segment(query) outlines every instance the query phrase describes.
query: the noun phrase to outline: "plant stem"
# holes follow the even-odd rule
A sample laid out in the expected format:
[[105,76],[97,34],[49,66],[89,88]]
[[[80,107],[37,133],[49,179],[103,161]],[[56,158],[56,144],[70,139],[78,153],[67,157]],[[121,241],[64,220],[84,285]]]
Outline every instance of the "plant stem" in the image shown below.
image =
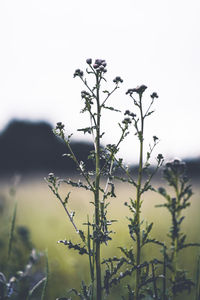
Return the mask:
[[[94,253],[93,251],[94,249],[91,250],[91,246],[90,231],[89,216],[87,217],[88,225],[88,242],[87,240],[88,244],[89,259],[90,271],[91,280],[92,290],[92,298],[90,299],[93,299],[94,291],[94,265],[92,259],[93,255],[94,257]],[[93,254],[91,257],[91,253]]]
[[99,77],[97,73],[96,78],[96,91],[97,111],[97,119],[96,134],[95,145],[96,143],[95,156],[96,165],[95,170],[96,168],[95,177],[95,224],[96,228],[95,229],[96,233],[95,242],[96,246],[95,249],[96,254],[95,258],[96,268],[96,298],[97,300],[101,300],[102,298],[101,277],[101,271],[100,250],[100,223],[99,198],[100,177],[100,117],[101,109],[99,95]]
[[142,96],[140,95],[139,103],[141,122],[141,130],[139,131],[138,132],[140,144],[140,154],[139,161],[138,180],[137,184],[136,201],[136,225],[137,229],[136,240],[137,247],[136,252],[136,262],[137,266],[136,275],[136,281],[135,290],[136,300],[140,299],[139,298],[140,275],[141,273],[140,269],[141,251],[140,229],[140,216],[141,196],[141,183],[142,179],[143,163],[143,138],[144,124],[144,120],[142,106]]
[[8,262],[9,262],[11,254],[13,242],[14,240],[14,232],[16,223],[17,207],[17,201],[15,201],[14,209],[12,217],[11,226],[10,232],[9,234],[9,238],[8,253]]
[[[177,263],[178,245],[178,234],[177,232],[173,242],[174,244],[173,262],[173,267],[172,280],[174,284],[176,282],[177,270]],[[177,207],[180,203],[179,183],[178,179],[178,176],[177,174],[176,179],[175,191],[176,193],[176,198],[174,210],[174,222],[178,223],[176,222],[178,221],[177,219],[180,215],[180,211],[176,212]],[[173,292],[172,300],[173,299],[175,299],[175,296]]]
[[156,280],[156,277],[155,270],[153,262],[151,265],[152,267],[152,271],[153,283],[154,295],[154,299],[158,300],[158,292]]

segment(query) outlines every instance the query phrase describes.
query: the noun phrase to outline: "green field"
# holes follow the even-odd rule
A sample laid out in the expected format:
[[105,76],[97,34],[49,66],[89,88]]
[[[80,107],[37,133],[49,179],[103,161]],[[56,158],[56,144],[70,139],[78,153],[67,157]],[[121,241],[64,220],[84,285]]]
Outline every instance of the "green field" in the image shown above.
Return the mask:
[[[57,244],[58,240],[66,239],[75,241],[79,241],[78,237],[67,217],[63,209],[42,178],[40,179],[27,180],[19,184],[17,190],[16,197],[18,204],[16,224],[26,226],[30,229],[32,241],[36,248],[42,251],[48,249],[50,273],[50,277],[48,285],[48,295],[46,299],[52,300],[59,296],[64,296],[65,292],[72,287],[79,288],[82,279],[87,281],[89,277],[87,257],[80,256],[72,250],[68,250],[63,244]],[[113,230],[117,233],[113,234],[113,239],[108,245],[103,247],[102,257],[115,256],[121,256],[119,249],[116,247],[128,245],[127,247],[131,245],[127,227],[128,222],[126,218],[129,214],[128,209],[124,206],[124,202],[128,201],[129,197],[134,198],[134,191],[128,185],[116,182],[116,193],[117,197],[110,200],[109,212],[112,219],[119,220],[113,224]],[[143,218],[149,222],[154,222],[154,226],[152,232],[152,236],[162,241],[167,241],[167,233],[169,229],[170,217],[167,211],[163,208],[155,208],[155,204],[159,204],[164,201],[162,197],[156,193],[152,192],[148,192],[145,196],[142,211]],[[79,189],[71,188],[71,186],[63,185],[62,190],[63,195],[68,193],[71,189],[71,197],[69,203],[71,210],[76,210],[75,220],[76,224],[84,229],[82,223],[86,221],[88,215],[92,216],[92,209],[90,192]],[[193,183],[193,190],[192,205],[185,212],[186,218],[183,223],[183,229],[188,233],[188,242],[200,242],[200,237],[199,233],[200,223],[199,213],[200,207],[200,189],[197,181]],[[0,191],[1,199],[5,198],[8,205],[6,213],[1,219],[0,230],[2,235],[9,232],[12,213],[14,205],[13,198],[9,196],[10,182],[2,182]],[[189,271],[190,277],[195,277],[197,257],[199,250],[196,248],[188,248],[182,252],[179,264]],[[150,257],[155,253],[159,255],[159,246],[147,246],[148,250],[144,255]],[[155,183],[154,186],[159,186],[164,183]],[[4,257],[2,253],[0,257]]]

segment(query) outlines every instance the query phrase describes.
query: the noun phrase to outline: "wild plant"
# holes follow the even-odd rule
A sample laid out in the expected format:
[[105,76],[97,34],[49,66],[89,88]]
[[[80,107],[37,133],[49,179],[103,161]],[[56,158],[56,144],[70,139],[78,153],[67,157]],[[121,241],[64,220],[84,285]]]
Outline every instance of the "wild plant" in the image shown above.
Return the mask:
[[[57,123],[54,133],[63,140],[67,147],[69,153],[63,155],[70,157],[74,162],[78,170],[83,177],[83,181],[76,182],[69,179],[60,179],[51,172],[46,179],[50,188],[62,205],[81,241],[81,244],[75,244],[71,241],[67,240],[59,241],[69,248],[78,251],[80,255],[87,255],[89,260],[91,284],[88,286],[82,281],[82,290],[80,293],[74,289],[71,290],[82,299],[92,299],[103,300],[103,292],[106,288],[102,281],[103,277],[101,263],[101,248],[102,244],[107,244],[111,238],[112,231],[110,227],[114,220],[107,220],[108,197],[115,197],[115,192],[112,175],[115,163],[115,156],[119,149],[121,143],[127,134],[128,126],[127,121],[120,126],[121,134],[115,145],[108,144],[104,149],[101,144],[103,134],[101,124],[102,116],[104,110],[118,111],[113,107],[107,105],[109,98],[119,87],[123,81],[118,75],[113,81],[113,89],[110,91],[103,89],[103,82],[107,80],[105,79],[106,67],[106,60],[96,59],[94,65],[91,58],[86,60],[87,65],[86,74],[93,77],[94,83],[92,87],[89,84],[82,70],[78,69],[74,72],[74,77],[78,77],[82,82],[86,89],[81,92],[81,97],[84,103],[84,106],[81,112],[88,114],[90,122],[89,126],[85,128],[77,129],[85,134],[91,134],[93,141],[94,149],[87,158],[92,160],[94,164],[94,170],[86,170],[86,162],[79,161],[74,153],[70,143],[71,135],[66,136],[65,131],[65,126],[61,122]],[[59,187],[61,183],[65,183],[89,191],[93,194],[93,199],[92,204],[94,208],[93,217],[88,217],[85,223],[88,229],[84,230],[77,227],[74,217],[75,213],[70,211],[69,206],[70,191],[64,199],[60,196]],[[105,186],[103,188],[101,180],[107,178]]]
[[194,246],[200,246],[200,244],[196,243],[187,243],[186,240],[187,236],[182,230],[182,223],[185,217],[184,217],[183,213],[191,204],[190,200],[193,193],[192,189],[186,174],[186,164],[178,159],[175,160],[166,164],[163,173],[166,181],[168,185],[172,187],[174,191],[173,195],[168,194],[165,188],[161,187],[157,191],[166,199],[165,203],[157,206],[158,207],[165,207],[169,212],[171,216],[171,225],[170,230],[168,234],[170,241],[170,246],[168,247],[165,245],[163,249],[164,262],[164,266],[163,279],[164,280],[163,287],[163,299],[176,299],[179,294],[185,291],[191,292],[192,287],[196,284],[187,276],[187,271],[180,268],[179,263],[179,256],[180,252],[186,248]]
[[[124,182],[128,182],[133,187],[132,192],[136,191],[135,199],[131,198],[129,204],[126,200],[125,204],[129,209],[132,215],[128,217],[129,223],[129,232],[130,236],[133,241],[133,246],[129,250],[125,247],[119,247],[124,256],[120,259],[107,260],[106,263],[113,263],[117,261],[117,269],[126,263],[127,267],[126,272],[121,272],[119,277],[109,280],[113,275],[109,267],[107,271],[109,275],[108,274],[107,286],[111,286],[119,282],[128,275],[134,274],[135,281],[132,285],[128,285],[128,289],[129,299],[142,299],[147,294],[157,298],[158,290],[156,284],[155,265],[159,263],[156,257],[149,261],[144,261],[142,255],[143,249],[147,244],[152,243],[159,245],[163,245],[159,241],[150,237],[150,233],[154,224],[152,223],[144,225],[144,220],[141,220],[141,213],[144,193],[151,190],[154,191],[151,182],[153,177],[161,166],[163,162],[163,156],[159,153],[156,158],[156,167],[151,169],[150,161],[153,151],[159,140],[156,136],[153,136],[153,145],[149,144],[149,149],[146,154],[146,158],[144,155],[144,127],[146,118],[150,116],[153,112],[152,107],[154,100],[158,98],[157,93],[153,92],[150,97],[150,102],[143,101],[143,94],[147,88],[144,84],[134,89],[130,89],[125,93],[131,97],[133,108],[133,112],[126,110],[123,123],[127,124],[130,131],[132,125],[138,138],[140,151],[139,156],[138,169],[134,170],[124,166],[121,159],[114,158],[118,166],[126,176],[121,177],[117,176],[114,177]],[[152,288],[149,286],[152,282]]]
[[[30,239],[30,233],[27,227],[21,226],[16,226],[17,210],[16,185],[18,180],[16,178],[16,182],[10,190],[10,195],[14,203],[14,207],[11,219],[8,244],[7,251],[7,257],[1,260],[0,267],[0,300],[5,300],[9,299],[18,300],[28,300],[37,293],[42,294],[40,299],[44,299],[48,277],[47,266],[46,269],[46,277],[42,269],[38,272],[41,262],[41,258],[43,255],[43,253],[35,250],[32,243]],[[0,249],[5,251],[4,246]],[[40,288],[42,288],[42,293],[40,293]],[[46,261],[48,260],[46,254]],[[27,254],[29,255],[27,260]]]
[[[29,259],[27,264],[25,265],[23,270],[20,270],[13,274],[9,277],[7,277],[7,279],[5,274],[0,272],[0,299],[3,300],[11,299],[12,300],[19,300],[23,299],[27,300],[31,299],[32,296],[35,296],[36,291],[43,286],[45,286],[45,282],[47,281],[47,277],[45,276],[41,276],[43,277],[39,280],[35,281],[33,271],[34,267],[38,264],[41,258],[42,253],[37,252],[34,248],[31,252]],[[44,299],[44,296],[40,298],[40,299]]]
[[[62,157],[70,157],[73,161],[83,179],[78,181],[67,178],[60,178],[50,173],[46,179],[49,187],[61,204],[80,240],[78,243],[68,239],[58,241],[67,247],[76,251],[81,255],[87,255],[90,274],[90,283],[86,284],[82,279],[81,291],[71,290],[73,294],[81,299],[90,300],[102,300],[107,298],[112,287],[121,283],[123,279],[129,276],[130,281],[127,286],[128,300],[153,299],[176,299],[176,295],[185,290],[190,290],[193,284],[191,280],[186,277],[186,272],[178,269],[178,255],[181,250],[188,247],[199,245],[195,243],[185,243],[186,237],[180,230],[183,219],[182,210],[190,205],[189,200],[192,194],[191,188],[185,176],[185,166],[177,160],[166,165],[164,175],[169,185],[175,189],[175,197],[169,196],[164,188],[160,188],[159,192],[168,201],[162,205],[169,210],[172,218],[172,225],[170,231],[170,248],[165,243],[152,237],[153,222],[145,223],[141,216],[144,194],[149,191],[157,191],[152,185],[152,179],[165,160],[161,154],[156,155],[156,166],[151,167],[152,154],[159,140],[154,134],[148,150],[145,155],[144,141],[146,120],[154,111],[152,107],[158,96],[154,91],[150,96],[150,101],[143,100],[146,89],[145,85],[130,89],[126,93],[131,99],[134,111],[126,110],[124,119],[119,125],[121,134],[115,144],[109,144],[104,147],[102,145],[102,138],[105,133],[101,130],[103,111],[107,110],[120,112],[107,104],[109,99],[123,81],[118,75],[113,81],[114,85],[110,92],[102,87],[105,81],[106,65],[105,60],[96,59],[94,65],[91,58],[86,60],[88,66],[86,70],[87,77],[80,68],[75,71],[74,76],[79,78],[86,90],[81,91],[81,96],[84,106],[81,112],[87,113],[90,121],[90,126],[78,130],[91,135],[95,149],[89,153],[88,159],[93,160],[94,170],[87,170],[87,162],[79,161],[74,152],[71,145],[72,134],[66,134],[65,126],[62,122],[57,123],[54,133],[65,143],[67,153]],[[102,244],[107,245],[112,238],[112,224],[115,220],[108,220],[108,212],[109,198],[116,197],[114,179],[131,184],[133,197],[125,203],[131,214],[128,218],[128,223],[129,234],[132,240],[132,245],[128,250],[125,246],[118,247],[123,255],[119,258],[115,256],[110,258],[102,259]],[[75,217],[75,212],[70,210],[70,191],[63,197],[60,190],[62,183],[91,192],[93,197],[91,202],[93,209],[92,217],[88,215],[83,228],[78,227]],[[129,133],[132,127],[139,142],[139,153],[138,166],[133,169],[124,165],[123,159],[118,157],[118,152],[122,142]],[[144,255],[144,248],[150,249],[153,244],[162,247],[163,260],[159,259],[153,253],[151,258],[147,260]],[[93,78],[93,85],[88,84],[88,77]],[[198,298],[199,290],[196,292]],[[121,297],[125,300],[126,296]]]

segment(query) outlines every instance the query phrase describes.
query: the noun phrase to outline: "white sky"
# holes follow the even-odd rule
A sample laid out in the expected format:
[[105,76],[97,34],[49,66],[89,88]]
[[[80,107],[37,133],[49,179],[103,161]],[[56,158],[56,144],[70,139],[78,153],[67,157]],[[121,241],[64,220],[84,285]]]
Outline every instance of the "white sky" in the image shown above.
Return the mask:
[[[60,120],[65,123],[70,132],[75,132],[77,128],[87,125],[86,116],[78,114],[81,108],[80,90],[84,89],[79,79],[72,79],[75,68],[84,68],[86,57],[107,59],[108,67],[107,77],[111,82],[116,75],[120,75],[124,80],[122,87],[109,103],[123,110],[128,109],[133,110],[131,101],[125,94],[126,90],[144,84],[148,86],[147,95],[154,91],[160,95],[155,104],[156,113],[149,119],[146,129],[146,143],[150,140],[153,135],[157,135],[161,141],[155,153],[160,152],[169,158],[174,156],[183,158],[189,156],[193,157],[199,156],[200,144],[200,34],[200,0],[125,0],[121,1],[113,0],[72,0],[0,0],[0,9],[0,131],[13,118],[50,121],[53,125]],[[106,115],[103,123],[108,132],[104,140],[105,143],[114,143],[117,139],[117,122],[123,119],[123,115],[117,113],[111,116]],[[122,154],[127,160],[135,162],[137,155],[137,141],[132,134],[127,140],[122,148]]]

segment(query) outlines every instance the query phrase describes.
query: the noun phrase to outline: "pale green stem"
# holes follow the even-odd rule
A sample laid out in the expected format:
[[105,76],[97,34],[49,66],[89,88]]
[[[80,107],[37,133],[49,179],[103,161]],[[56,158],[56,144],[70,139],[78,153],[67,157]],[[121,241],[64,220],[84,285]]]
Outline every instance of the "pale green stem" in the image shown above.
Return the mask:
[[140,230],[140,215],[141,195],[141,185],[142,181],[143,161],[143,138],[144,124],[144,120],[142,106],[142,97],[140,94],[140,106],[139,104],[140,111],[141,125],[141,129],[139,133],[138,131],[139,136],[140,146],[139,168],[138,173],[138,178],[136,196],[136,227],[137,225],[136,242],[137,246],[136,253],[136,263],[137,265],[136,276],[135,294],[136,300],[140,299],[139,298],[139,292],[140,280],[141,272],[140,268],[141,254],[141,249]]
[[96,299],[98,300],[102,300],[102,296],[101,277],[101,271],[100,250],[100,244],[101,244],[99,239],[100,223],[100,212],[99,208],[100,204],[99,196],[100,178],[100,115],[101,111],[99,95],[99,77],[97,73],[96,78],[96,84],[97,92],[96,96],[97,104],[97,118],[96,137],[95,141],[96,147],[95,155],[96,165],[95,188],[95,224],[96,228],[95,229],[97,234],[96,238],[95,249],[96,257],[95,255],[96,271]]

